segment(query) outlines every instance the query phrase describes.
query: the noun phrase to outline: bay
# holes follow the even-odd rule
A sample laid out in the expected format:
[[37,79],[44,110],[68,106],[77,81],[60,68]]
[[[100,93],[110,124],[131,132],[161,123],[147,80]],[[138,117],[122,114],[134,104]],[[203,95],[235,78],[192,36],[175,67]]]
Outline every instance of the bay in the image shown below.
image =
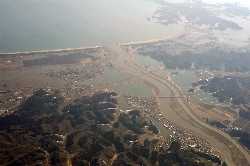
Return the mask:
[[100,45],[101,46],[118,45],[119,43],[136,42],[166,37],[182,32],[184,28],[183,29],[182,23],[175,25],[164,26],[154,22],[156,21],[152,17],[159,5],[150,0],[126,0],[122,1],[112,0],[77,0],[73,1],[59,0],[15,0],[11,1],[0,1],[0,52],[6,52],[29,51],[55,49],[70,48]]

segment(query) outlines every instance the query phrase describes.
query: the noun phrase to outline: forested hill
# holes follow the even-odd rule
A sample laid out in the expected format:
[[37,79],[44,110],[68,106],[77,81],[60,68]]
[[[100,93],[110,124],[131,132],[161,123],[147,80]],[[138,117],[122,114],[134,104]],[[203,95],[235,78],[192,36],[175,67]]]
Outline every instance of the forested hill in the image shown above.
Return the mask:
[[219,158],[195,151],[192,149],[182,149],[180,143],[174,141],[169,148],[159,147],[159,139],[145,139],[139,142],[139,138],[146,132],[151,132],[156,136],[159,131],[150,121],[146,121],[141,115],[140,111],[136,110],[120,112],[116,110],[117,106],[117,94],[114,92],[106,92],[94,94],[93,96],[86,96],[76,99],[70,104],[65,107],[59,112],[59,106],[64,102],[64,98],[60,96],[60,91],[48,92],[41,89],[38,90],[20,106],[19,110],[8,116],[0,118],[0,126],[1,130],[0,135],[0,159],[1,165],[66,165],[70,162],[74,165],[132,165],[181,165],[200,166],[211,165],[212,162],[217,163],[221,162]]
[[220,102],[231,102],[234,104],[238,105],[242,104],[246,104],[250,102],[250,91],[249,93],[250,87],[250,78],[246,77],[227,77],[229,76],[221,78],[219,77],[217,77],[213,78],[208,85],[204,86],[201,86],[201,89],[207,92],[212,93],[213,96],[219,99]]

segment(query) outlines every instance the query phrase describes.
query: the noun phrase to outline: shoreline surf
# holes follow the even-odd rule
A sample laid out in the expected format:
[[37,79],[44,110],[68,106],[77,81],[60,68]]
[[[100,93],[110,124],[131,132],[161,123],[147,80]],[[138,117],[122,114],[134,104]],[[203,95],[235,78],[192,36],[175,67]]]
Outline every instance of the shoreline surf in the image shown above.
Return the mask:
[[39,50],[35,51],[19,52],[2,52],[1,51],[0,56],[3,55],[19,55],[32,54],[47,53],[58,53],[63,52],[78,51],[88,49],[103,48],[105,47],[103,46],[90,46],[88,47],[69,48],[56,49],[46,50]]
[[[107,47],[108,49],[111,45],[106,45],[108,46],[88,46],[68,48],[50,49],[41,50],[27,51],[8,52],[0,52],[0,56],[3,55],[20,55],[31,54],[54,53],[67,52],[74,51],[78,51],[88,49],[103,48]],[[124,46],[131,45],[146,44],[150,43],[154,43],[162,41],[168,40],[179,37],[180,36],[185,34],[188,30],[187,29],[189,28],[185,27],[184,28],[182,32],[161,38],[152,39],[140,41],[141,42],[130,42],[122,44],[123,43],[118,43],[117,45]],[[112,44],[112,45],[116,45],[116,44]]]

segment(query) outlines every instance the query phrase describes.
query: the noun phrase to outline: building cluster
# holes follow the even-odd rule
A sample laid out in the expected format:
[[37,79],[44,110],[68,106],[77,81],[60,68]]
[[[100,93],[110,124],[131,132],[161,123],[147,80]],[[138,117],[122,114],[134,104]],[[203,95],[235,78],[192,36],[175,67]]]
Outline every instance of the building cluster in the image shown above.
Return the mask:
[[[46,76],[59,78],[65,80],[65,81],[68,80],[76,80],[76,81],[80,79],[85,79],[85,80],[95,77],[97,73],[100,73],[100,71],[96,71],[94,68],[93,70],[95,70],[95,72],[91,72],[87,69],[84,69],[80,70],[76,68],[77,69],[69,69],[69,68],[65,71],[49,71],[47,74],[46,72]],[[81,71],[81,75],[80,73]]]
[[155,99],[151,97],[152,98],[129,96],[131,95],[124,95],[123,97],[127,102],[131,109],[138,109],[145,113],[145,116],[149,116],[153,117],[156,121],[160,122],[165,128],[171,131],[171,136],[170,134],[168,138],[166,137],[160,136],[159,138],[161,143],[157,146],[160,148],[161,147],[166,147],[170,146],[171,142],[176,141],[180,142],[182,146],[181,149],[186,149],[191,148],[196,150],[202,152],[212,155],[219,156],[219,154],[213,146],[212,146],[206,141],[200,138],[194,134],[187,131],[174,124],[165,118],[161,113],[158,107],[158,105]]
[[65,70],[56,71],[52,70],[49,70],[45,75],[49,77],[61,79],[65,81],[72,81],[72,80],[77,82],[91,79],[96,78],[101,75],[103,74],[104,70],[106,65],[98,63],[92,63],[88,64],[80,65],[80,67],[69,68],[69,67]]
[[1,91],[0,94],[0,116],[4,116],[12,114],[12,113],[18,109],[18,106],[33,94],[33,91],[19,91],[15,92],[7,91]]

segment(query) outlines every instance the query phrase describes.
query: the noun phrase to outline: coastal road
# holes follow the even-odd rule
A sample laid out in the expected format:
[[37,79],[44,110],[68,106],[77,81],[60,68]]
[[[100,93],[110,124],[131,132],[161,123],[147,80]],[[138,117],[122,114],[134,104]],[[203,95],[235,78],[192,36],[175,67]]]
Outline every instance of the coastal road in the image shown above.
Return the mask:
[[[246,150],[227,134],[205,123],[195,116],[192,111],[189,107],[185,98],[176,86],[162,77],[152,72],[148,72],[147,70],[142,68],[134,63],[131,57],[132,56],[125,51],[118,45],[108,47],[113,51],[113,53],[118,55],[113,60],[113,64],[115,68],[125,75],[140,83],[145,84],[149,83],[149,87],[153,92],[155,96],[158,100],[161,111],[165,118],[179,126],[192,132],[211,143],[219,152],[222,158],[229,166],[240,165],[249,165],[250,161],[250,156]],[[181,114],[170,107],[170,102],[171,98],[158,98],[161,96],[171,96],[169,95],[178,96],[183,96],[183,98],[176,99],[178,102],[179,106],[183,111]]]

